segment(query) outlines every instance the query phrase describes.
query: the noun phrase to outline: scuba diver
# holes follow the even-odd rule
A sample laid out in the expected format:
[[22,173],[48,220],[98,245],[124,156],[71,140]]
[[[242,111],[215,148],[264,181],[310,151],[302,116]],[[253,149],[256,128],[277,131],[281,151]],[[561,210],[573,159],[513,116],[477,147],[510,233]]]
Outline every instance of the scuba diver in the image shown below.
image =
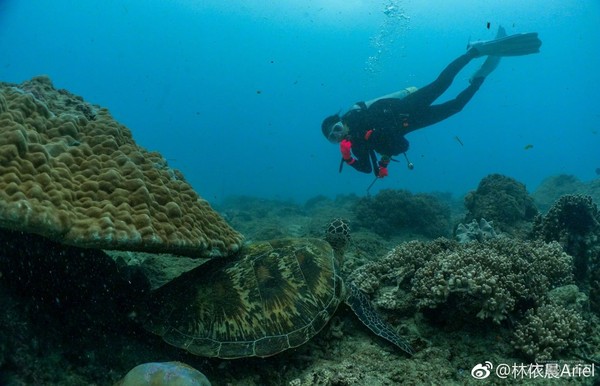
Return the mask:
[[[364,173],[374,172],[376,179],[388,176],[388,166],[393,156],[404,154],[409,168],[414,168],[406,155],[409,145],[405,135],[415,130],[435,124],[461,111],[480,87],[486,78],[498,65],[501,57],[526,55],[539,52],[541,42],[537,33],[528,33],[506,36],[504,28],[500,26],[496,38],[490,41],[482,41],[470,43],[467,48],[467,52],[450,63],[433,82],[419,89],[412,87],[368,101],[355,103],[343,116],[337,114],[327,117],[322,124],[322,132],[329,141],[335,144],[339,143],[342,156],[339,172],[345,163]],[[461,92],[456,98],[440,104],[431,104],[448,89],[457,74],[473,59],[488,56],[483,64],[470,78],[470,85]],[[378,161],[376,153],[382,155]]]

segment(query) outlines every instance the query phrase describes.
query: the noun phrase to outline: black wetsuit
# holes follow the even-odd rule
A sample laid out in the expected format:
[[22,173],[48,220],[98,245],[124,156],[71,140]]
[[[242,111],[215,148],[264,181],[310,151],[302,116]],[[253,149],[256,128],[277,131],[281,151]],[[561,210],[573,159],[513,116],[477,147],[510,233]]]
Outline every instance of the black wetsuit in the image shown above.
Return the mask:
[[408,151],[409,144],[404,136],[413,131],[437,123],[462,110],[483,83],[483,77],[473,79],[470,85],[454,99],[438,105],[431,104],[448,89],[455,77],[476,55],[472,49],[449,64],[441,73],[435,81],[401,99],[397,98],[388,98],[380,99],[373,103],[368,108],[364,102],[357,103],[355,107],[343,115],[341,119],[349,128],[347,139],[352,142],[352,152],[356,160],[350,165],[359,171],[366,173],[373,171],[377,175],[378,169],[376,152],[383,155],[394,156]]

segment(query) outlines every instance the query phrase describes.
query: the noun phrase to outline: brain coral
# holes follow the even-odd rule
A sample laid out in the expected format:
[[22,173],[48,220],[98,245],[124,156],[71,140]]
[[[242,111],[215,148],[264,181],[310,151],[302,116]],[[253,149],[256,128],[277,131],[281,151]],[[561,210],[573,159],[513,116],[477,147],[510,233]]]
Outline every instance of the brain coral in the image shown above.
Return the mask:
[[19,85],[0,83],[0,227],[40,234],[59,242],[81,247],[161,252],[193,256],[229,255],[240,247],[243,237],[228,225],[190,186],[179,171],[169,168],[164,158],[156,152],[149,152],[135,144],[129,129],[115,121],[106,109],[90,104],[65,90],[56,90],[48,77],[38,77]]

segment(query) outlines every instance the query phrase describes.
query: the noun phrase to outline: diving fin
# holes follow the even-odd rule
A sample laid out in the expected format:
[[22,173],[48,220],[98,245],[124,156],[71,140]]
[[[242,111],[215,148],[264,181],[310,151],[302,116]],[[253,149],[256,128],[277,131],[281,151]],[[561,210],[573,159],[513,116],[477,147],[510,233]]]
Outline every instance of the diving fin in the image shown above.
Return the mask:
[[[473,83],[474,79],[482,77],[484,78],[488,76],[492,71],[496,69],[501,59],[501,56],[489,55],[484,62],[480,68],[474,73],[470,79],[470,83]],[[499,26],[498,31],[496,36],[496,40],[506,37],[506,33],[505,29],[501,26]]]
[[538,33],[521,33],[494,39],[490,41],[478,41],[469,44],[467,48],[475,50],[477,57],[486,56],[519,56],[538,53],[542,42],[538,37]]

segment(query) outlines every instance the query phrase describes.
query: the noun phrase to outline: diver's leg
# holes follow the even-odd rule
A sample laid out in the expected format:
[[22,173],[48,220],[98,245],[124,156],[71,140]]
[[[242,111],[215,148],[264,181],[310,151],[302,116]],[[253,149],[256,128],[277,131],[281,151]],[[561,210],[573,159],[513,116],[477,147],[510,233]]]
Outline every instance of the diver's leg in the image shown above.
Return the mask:
[[464,107],[471,99],[478,90],[485,79],[484,77],[479,77],[472,80],[472,83],[458,95],[455,99],[436,105],[428,106],[416,111],[410,118],[410,131],[411,131],[437,123],[461,111]]
[[477,52],[471,49],[453,61],[443,70],[435,81],[423,87],[406,97],[406,103],[417,109],[431,104],[441,95],[447,90],[452,83],[456,75],[473,59],[477,56]]

